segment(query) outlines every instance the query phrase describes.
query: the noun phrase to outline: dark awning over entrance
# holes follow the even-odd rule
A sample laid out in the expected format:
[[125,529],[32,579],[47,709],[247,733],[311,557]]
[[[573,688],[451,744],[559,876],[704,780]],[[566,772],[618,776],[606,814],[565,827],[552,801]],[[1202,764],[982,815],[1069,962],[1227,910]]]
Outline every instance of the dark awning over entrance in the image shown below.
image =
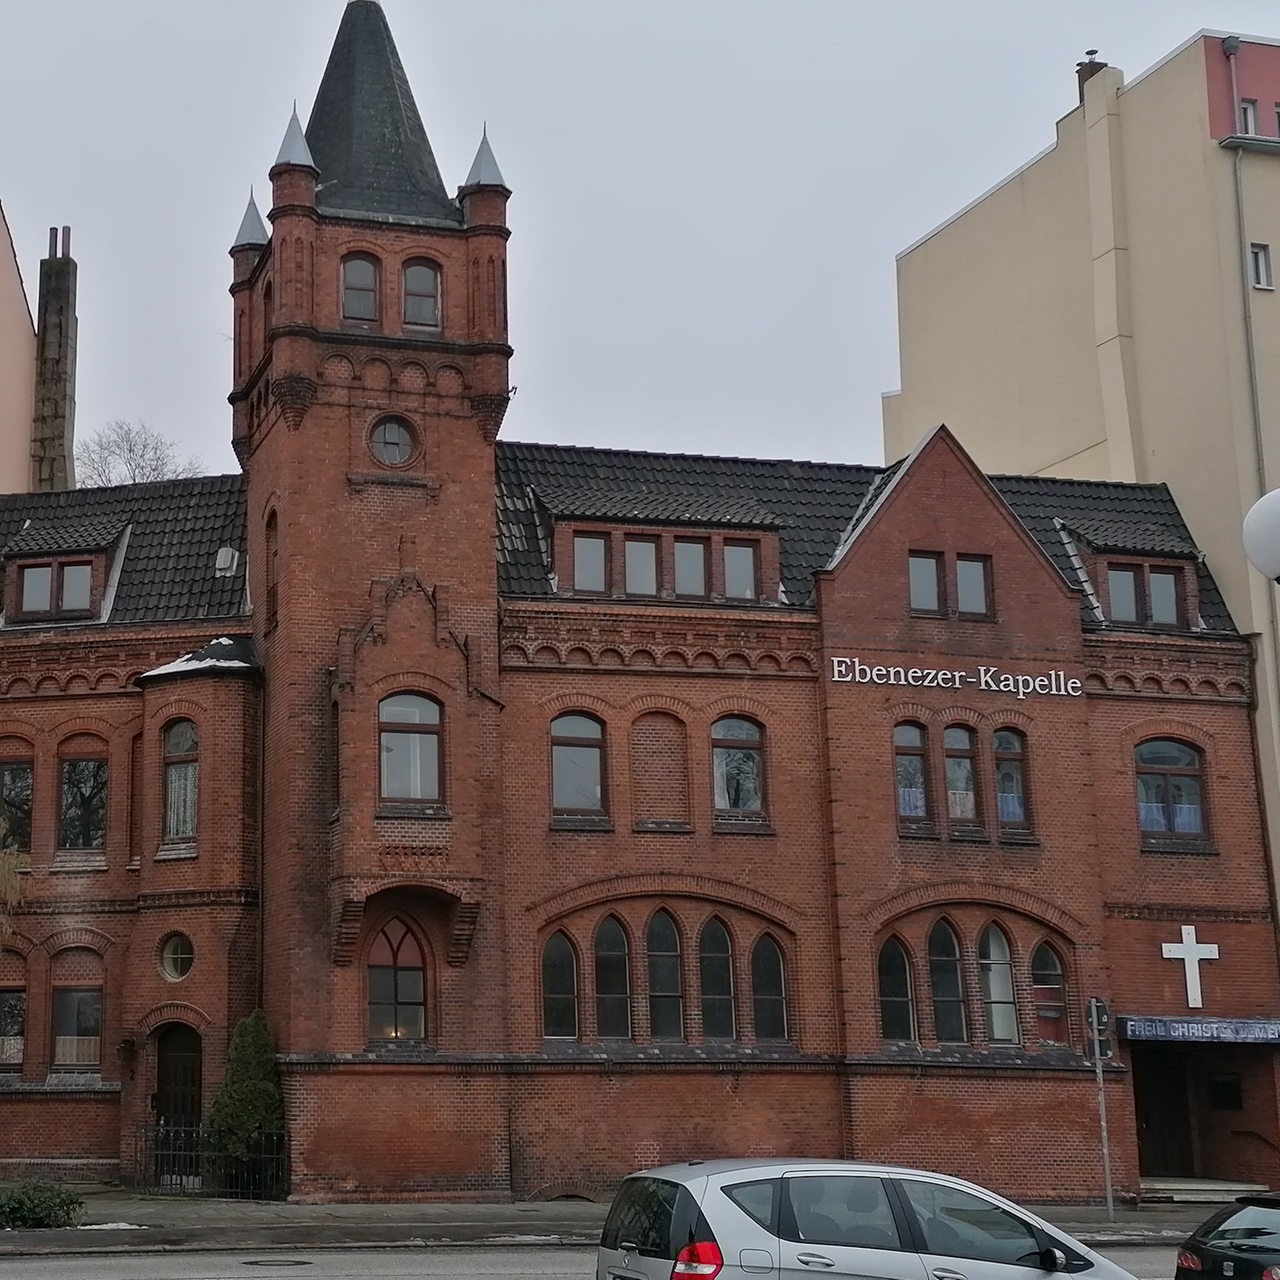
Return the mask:
[[1211,1017],[1178,1017],[1135,1015],[1117,1015],[1116,1022],[1119,1037],[1125,1040],[1272,1044],[1280,1044],[1280,1018],[1253,1018],[1231,1019]]

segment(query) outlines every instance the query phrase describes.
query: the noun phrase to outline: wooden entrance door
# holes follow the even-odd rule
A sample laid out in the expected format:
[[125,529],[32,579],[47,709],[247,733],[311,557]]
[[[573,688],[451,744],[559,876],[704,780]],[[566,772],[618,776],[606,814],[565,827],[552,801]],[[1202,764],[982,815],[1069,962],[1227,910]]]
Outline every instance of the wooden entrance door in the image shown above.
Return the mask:
[[1192,1119],[1184,1052],[1174,1046],[1157,1043],[1135,1042],[1132,1046],[1133,1083],[1138,1130],[1140,1175],[1147,1178],[1196,1176],[1192,1137]]
[[156,1175],[161,1186],[186,1186],[199,1177],[200,1129],[202,1115],[202,1040],[197,1030],[182,1024],[169,1024],[157,1034],[157,1086],[154,1098],[156,1129]]

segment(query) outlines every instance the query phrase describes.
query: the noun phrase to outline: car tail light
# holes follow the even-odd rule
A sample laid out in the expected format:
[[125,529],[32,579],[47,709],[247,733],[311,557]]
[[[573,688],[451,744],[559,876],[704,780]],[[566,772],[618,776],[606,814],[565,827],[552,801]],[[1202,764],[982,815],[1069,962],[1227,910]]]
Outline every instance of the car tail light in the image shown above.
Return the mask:
[[706,1277],[710,1280],[720,1274],[724,1264],[723,1255],[715,1240],[692,1243],[682,1248],[675,1262],[672,1273],[672,1280],[677,1277],[688,1276]]
[[[1176,1264],[1178,1269],[1190,1271],[1201,1271],[1203,1267],[1201,1260],[1194,1252],[1184,1248],[1179,1251]],[[1264,1280],[1277,1280],[1277,1277],[1264,1277]]]
[[1266,1268],[1262,1274],[1262,1280],[1280,1280],[1280,1266],[1273,1265]]

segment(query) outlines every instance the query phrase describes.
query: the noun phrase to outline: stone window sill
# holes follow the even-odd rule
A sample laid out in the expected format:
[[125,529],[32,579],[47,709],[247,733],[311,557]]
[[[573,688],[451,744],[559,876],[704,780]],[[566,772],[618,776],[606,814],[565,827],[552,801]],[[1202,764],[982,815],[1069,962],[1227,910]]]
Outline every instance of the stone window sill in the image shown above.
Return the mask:
[[1145,837],[1141,840],[1141,852],[1146,853],[1164,855],[1216,856],[1220,853],[1215,845],[1206,840],[1184,839],[1156,839]]
[[450,822],[452,816],[447,806],[439,804],[400,803],[383,801],[375,810],[375,820],[415,820],[431,822]]
[[899,825],[898,834],[901,839],[912,841],[937,842],[941,841],[941,835],[931,824],[920,824],[918,825]]
[[723,834],[757,836],[776,836],[776,831],[765,817],[754,818],[733,816],[725,814],[717,814],[714,819],[713,829],[716,834]]
[[1002,831],[998,838],[1000,846],[1008,848],[1027,848],[1038,849],[1041,845],[1039,838],[1033,833],[1029,831]]
[[633,825],[633,833],[642,834],[692,834],[694,829],[688,822],[676,820],[665,820],[655,819],[638,821]]
[[71,874],[104,872],[108,869],[105,852],[98,850],[61,850],[56,852],[50,870],[54,873],[67,873]]
[[175,842],[169,843],[162,843],[155,854],[155,861],[166,861],[191,860],[196,858],[198,854],[197,845],[193,842]]
[[553,815],[550,825],[551,830],[558,831],[612,832],[614,829],[612,820],[606,815],[564,815]]

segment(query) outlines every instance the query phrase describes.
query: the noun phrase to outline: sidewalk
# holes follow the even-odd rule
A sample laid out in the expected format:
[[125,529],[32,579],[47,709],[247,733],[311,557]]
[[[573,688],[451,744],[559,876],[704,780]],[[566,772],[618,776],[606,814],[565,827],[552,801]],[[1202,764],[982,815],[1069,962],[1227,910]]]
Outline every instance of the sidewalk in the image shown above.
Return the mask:
[[[115,1188],[92,1186],[78,1188],[87,1205],[82,1227],[68,1230],[0,1232],[0,1258],[37,1254],[154,1252],[184,1250],[247,1250],[425,1246],[445,1244],[494,1245],[596,1245],[608,1206],[573,1200],[495,1204],[443,1203],[313,1205],[138,1196]],[[1137,1207],[1117,1206],[1115,1223],[1110,1223],[1102,1206],[1032,1206],[1036,1212],[1068,1233],[1096,1247],[1176,1245],[1211,1212],[1212,1206],[1162,1204]]]

